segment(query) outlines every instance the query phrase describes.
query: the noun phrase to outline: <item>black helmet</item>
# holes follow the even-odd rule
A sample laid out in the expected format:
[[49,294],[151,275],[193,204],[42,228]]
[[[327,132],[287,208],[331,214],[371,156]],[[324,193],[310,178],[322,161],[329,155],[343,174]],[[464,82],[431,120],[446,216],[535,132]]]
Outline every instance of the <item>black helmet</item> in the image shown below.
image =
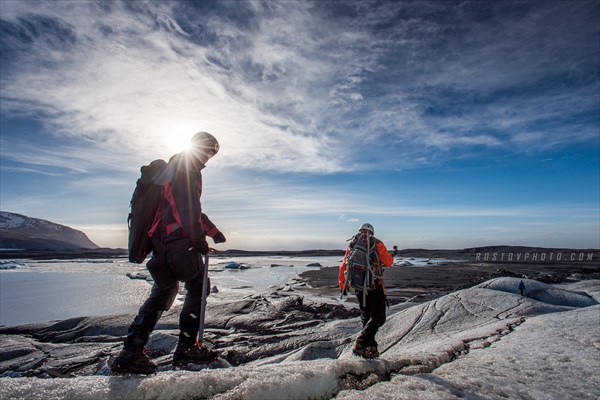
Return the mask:
[[192,137],[191,142],[191,152],[196,155],[204,155],[210,158],[214,156],[220,150],[220,146],[217,140],[214,136],[207,132],[198,132]]

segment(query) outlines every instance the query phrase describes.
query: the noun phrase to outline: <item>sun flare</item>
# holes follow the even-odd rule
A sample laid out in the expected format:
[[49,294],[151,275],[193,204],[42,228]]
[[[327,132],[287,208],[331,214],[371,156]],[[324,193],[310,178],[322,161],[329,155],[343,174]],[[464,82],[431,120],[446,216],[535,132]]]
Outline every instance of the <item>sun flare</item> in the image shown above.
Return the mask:
[[180,126],[181,127],[174,127],[168,130],[165,134],[163,138],[166,150],[167,148],[170,153],[177,153],[189,149],[191,142],[191,138],[195,133],[194,129],[192,128]]

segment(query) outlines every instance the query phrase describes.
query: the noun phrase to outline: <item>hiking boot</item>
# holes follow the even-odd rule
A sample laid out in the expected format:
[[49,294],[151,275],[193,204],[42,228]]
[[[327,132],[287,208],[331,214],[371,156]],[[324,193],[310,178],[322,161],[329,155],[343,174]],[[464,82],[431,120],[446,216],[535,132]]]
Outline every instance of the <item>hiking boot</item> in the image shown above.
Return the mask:
[[377,346],[368,346],[364,348],[363,357],[371,359],[372,358],[376,358],[379,356],[379,352],[378,351]]
[[353,347],[352,352],[356,355],[362,357],[364,356],[364,351],[365,349],[360,343],[356,342]]
[[378,357],[379,356],[379,352],[378,351],[377,346],[373,345],[365,346],[357,342],[354,345],[352,350],[355,355],[365,358],[369,359]]
[[113,373],[120,373],[143,374],[147,375],[156,373],[157,367],[148,357],[145,353],[145,349],[138,351],[134,351],[122,350],[115,360],[113,362],[110,368]]
[[205,347],[201,347],[197,342],[193,344],[179,344],[173,356],[173,364],[176,366],[182,366],[189,363],[196,364],[207,364],[217,359],[219,355],[218,352],[210,350]]

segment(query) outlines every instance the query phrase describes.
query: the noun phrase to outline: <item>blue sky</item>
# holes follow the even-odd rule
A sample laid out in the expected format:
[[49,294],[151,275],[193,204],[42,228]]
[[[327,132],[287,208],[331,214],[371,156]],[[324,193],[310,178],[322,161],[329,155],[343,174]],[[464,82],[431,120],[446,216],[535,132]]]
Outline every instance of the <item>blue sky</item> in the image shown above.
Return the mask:
[[458,248],[500,244],[558,247],[600,247],[600,7],[597,1],[224,1],[0,1],[0,57],[1,209],[49,220],[81,229],[100,246],[125,247],[129,200],[142,164],[179,152],[195,131],[213,132],[223,147],[204,172],[203,208],[229,238],[220,248],[266,249],[345,248],[345,242],[363,222],[370,222],[388,247]]

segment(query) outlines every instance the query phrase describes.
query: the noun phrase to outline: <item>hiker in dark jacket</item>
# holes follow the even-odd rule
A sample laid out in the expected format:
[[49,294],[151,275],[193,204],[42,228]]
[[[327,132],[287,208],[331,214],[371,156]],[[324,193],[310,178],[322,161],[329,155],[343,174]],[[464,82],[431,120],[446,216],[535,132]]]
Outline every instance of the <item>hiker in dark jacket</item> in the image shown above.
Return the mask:
[[205,267],[198,254],[208,254],[209,248],[206,237],[210,235],[215,243],[225,242],[225,237],[202,211],[200,199],[202,191],[202,178],[201,171],[205,166],[207,161],[219,151],[219,144],[213,136],[205,132],[198,132],[192,139],[192,146],[190,150],[174,155],[169,162],[166,173],[166,182],[162,187],[160,204],[148,235],[152,238],[153,248],[152,258],[147,262],[147,267],[154,281],[150,296],[140,308],[138,314],[129,328],[123,349],[111,366],[112,372],[149,374],[156,372],[156,365],[145,355],[145,347],[154,328],[162,313],[171,307],[178,292],[179,282],[184,282],[187,292],[180,315],[180,330],[178,344],[173,357],[173,365],[180,366],[189,363],[207,363],[217,358],[218,354],[198,344],[197,339],[202,302],[203,275],[201,270]]
[[[374,229],[371,224],[365,223],[359,228],[359,235],[361,234],[371,238],[375,244],[376,258],[374,262],[380,265],[373,265],[374,271],[380,271],[380,275],[374,280],[374,288],[366,291],[356,290],[356,294],[360,309],[363,328],[358,337],[353,347],[353,353],[366,358],[374,358],[379,356],[378,345],[375,339],[376,334],[378,330],[386,321],[386,293],[382,277],[383,271],[383,266],[388,267],[393,264],[393,257],[388,251],[384,243],[374,237]],[[347,260],[352,248],[356,241],[358,235],[353,238],[348,247],[339,270],[338,281],[341,292],[346,293],[349,288],[348,281],[348,270]]]

